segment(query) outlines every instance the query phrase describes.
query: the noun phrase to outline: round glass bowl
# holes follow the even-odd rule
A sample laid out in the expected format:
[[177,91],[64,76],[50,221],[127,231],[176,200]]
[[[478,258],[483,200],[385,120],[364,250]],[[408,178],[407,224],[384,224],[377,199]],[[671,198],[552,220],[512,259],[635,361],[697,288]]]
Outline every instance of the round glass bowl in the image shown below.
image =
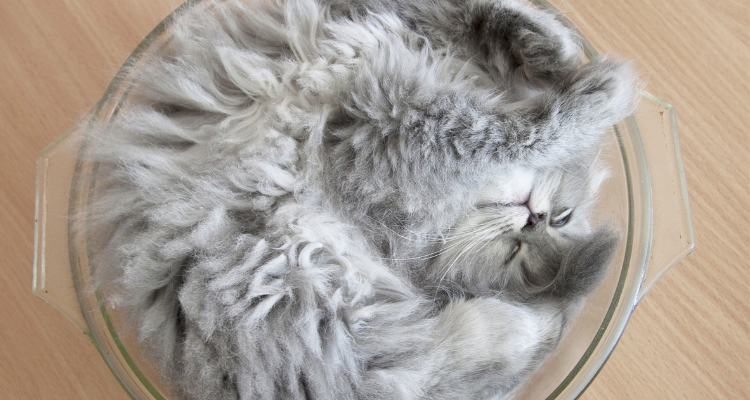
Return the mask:
[[[618,226],[624,234],[610,274],[602,285],[588,300],[561,343],[539,370],[513,393],[512,399],[572,399],[580,395],[601,368],[616,345],[635,306],[660,275],[675,262],[689,253],[694,244],[674,111],[671,106],[644,92],[636,113],[612,128],[607,137],[605,156],[612,175],[602,188],[595,222],[605,222]],[[97,193],[96,183],[97,165],[85,155],[98,141],[87,134],[117,118],[117,111],[126,97],[130,71],[137,69],[149,54],[155,54],[170,39],[170,28],[175,20],[212,5],[216,0],[189,0],[158,25],[131,55],[94,108],[72,129],[40,152],[37,161],[37,188],[33,293],[63,313],[91,339],[116,377],[134,399],[171,399],[169,388],[160,381],[158,373],[142,354],[134,337],[123,327],[124,317],[105,301],[107,294],[94,289],[91,278],[95,269],[86,230],[76,229],[71,222],[86,214]],[[543,0],[537,0],[539,6],[554,12],[565,24],[575,29],[567,20]],[[588,58],[596,57],[596,52],[581,34],[582,45]]]

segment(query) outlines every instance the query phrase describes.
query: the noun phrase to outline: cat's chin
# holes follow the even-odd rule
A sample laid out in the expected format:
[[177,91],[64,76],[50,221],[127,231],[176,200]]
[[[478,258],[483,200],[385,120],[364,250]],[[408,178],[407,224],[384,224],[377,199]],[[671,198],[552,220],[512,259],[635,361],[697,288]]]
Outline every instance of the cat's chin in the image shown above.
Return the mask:
[[481,190],[479,195],[480,201],[490,201],[511,206],[520,206],[526,204],[529,200],[537,173],[536,169],[520,166],[506,167],[499,171],[491,178],[486,186]]

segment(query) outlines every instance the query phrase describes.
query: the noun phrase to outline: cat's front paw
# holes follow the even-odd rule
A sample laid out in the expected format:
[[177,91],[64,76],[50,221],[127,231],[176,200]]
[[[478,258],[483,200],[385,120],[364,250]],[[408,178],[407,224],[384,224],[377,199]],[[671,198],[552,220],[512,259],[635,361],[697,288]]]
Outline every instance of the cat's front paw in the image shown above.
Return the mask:
[[633,113],[637,102],[639,91],[637,86],[634,72],[630,63],[620,61],[612,58],[600,57],[582,66],[561,83],[561,104],[560,111],[575,124],[573,128],[583,133],[600,133],[603,129],[616,123]]
[[480,44],[501,73],[509,73],[514,80],[540,88],[562,79],[578,67],[581,62],[581,50],[574,33],[555,18],[552,14],[516,0],[477,0],[472,3],[472,27]]

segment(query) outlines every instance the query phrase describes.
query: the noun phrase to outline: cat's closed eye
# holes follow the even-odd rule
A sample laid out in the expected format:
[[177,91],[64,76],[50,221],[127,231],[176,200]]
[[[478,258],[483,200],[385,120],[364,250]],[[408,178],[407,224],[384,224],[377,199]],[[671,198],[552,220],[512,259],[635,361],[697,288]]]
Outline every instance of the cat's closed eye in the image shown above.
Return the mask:
[[552,227],[556,228],[560,228],[566,225],[569,221],[571,217],[573,209],[569,208],[551,218],[549,224]]
[[522,242],[518,241],[517,241],[508,256],[507,259],[506,263],[513,261],[513,260],[520,251],[521,249]]

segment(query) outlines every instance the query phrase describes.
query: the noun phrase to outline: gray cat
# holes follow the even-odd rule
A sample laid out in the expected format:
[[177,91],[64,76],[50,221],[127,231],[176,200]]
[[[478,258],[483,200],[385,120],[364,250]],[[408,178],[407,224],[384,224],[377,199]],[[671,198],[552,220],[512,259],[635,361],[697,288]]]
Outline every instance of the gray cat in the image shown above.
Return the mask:
[[273,0],[265,1],[216,1],[175,21],[173,38],[135,71],[127,101],[109,126],[97,133],[96,160],[102,162],[92,228],[99,283],[113,306],[128,312],[140,340],[180,399],[501,399],[540,365],[557,343],[581,301],[601,283],[619,238],[615,229],[591,227],[588,218],[605,171],[597,159],[605,130],[632,112],[635,88],[628,64],[605,58],[583,63],[574,35],[552,16],[519,0]]

